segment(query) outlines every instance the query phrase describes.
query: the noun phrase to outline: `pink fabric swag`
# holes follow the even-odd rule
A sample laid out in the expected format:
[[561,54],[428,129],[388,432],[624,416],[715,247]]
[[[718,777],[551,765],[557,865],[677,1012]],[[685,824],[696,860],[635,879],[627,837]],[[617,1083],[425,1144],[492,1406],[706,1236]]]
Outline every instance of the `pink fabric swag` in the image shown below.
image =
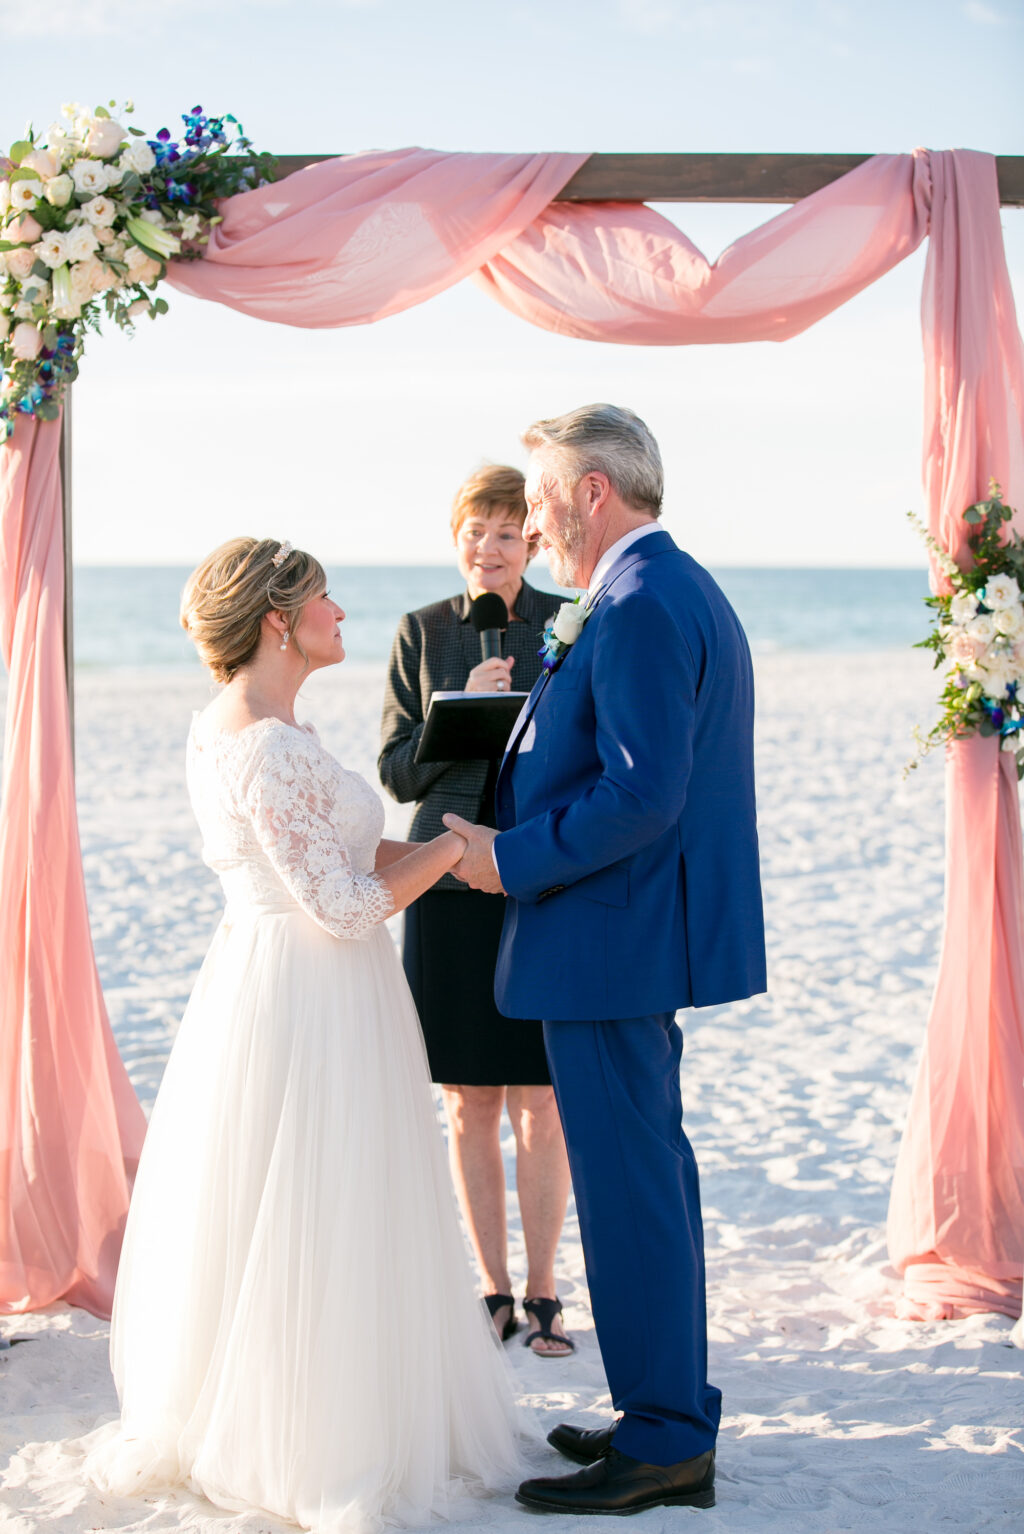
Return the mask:
[[[926,393],[925,484],[930,526],[946,547],[963,556],[962,511],[994,474],[1018,505],[1024,493],[1022,352],[1002,249],[993,159],[966,151],[878,157],[755,230],[710,263],[674,226],[645,206],[552,202],[586,156],[447,155],[412,149],[331,160],[228,202],[203,262],[171,266],[171,285],[265,319],[314,328],[366,323],[419,303],[471,273],[503,305],[539,326],[586,339],[660,345],[789,338],[811,325],[883,274],[930,236],[924,310]],[[947,927],[938,984],[894,1189],[889,1242],[917,1314],[946,1314],[977,1308],[1019,1311],[1024,1247],[1024,1060],[1021,959],[1024,907],[1016,784],[992,742],[976,741],[951,752]],[[57,496],[53,463],[23,450],[0,467],[21,488],[6,490],[4,536],[19,544],[39,518],[38,503]],[[96,1004],[63,1013],[46,987],[33,994],[30,1035],[102,1031]],[[11,765],[5,783],[3,822],[24,814],[39,770],[8,717]],[[31,841],[0,846],[0,882],[15,878],[53,896],[52,877],[35,860],[35,825]],[[39,640],[58,666],[60,638],[18,586],[5,581],[0,599]],[[52,1079],[35,1099],[40,1124],[58,1123],[80,1111],[81,1088]],[[23,1097],[34,1051],[20,1049],[1,994],[0,1058]],[[4,908],[3,955],[41,942],[18,902]],[[56,840],[59,870],[78,862],[69,786]],[[50,1173],[34,1184],[20,1171],[12,1180],[13,1201],[49,1209]],[[12,658],[12,698],[41,686],[25,654]],[[80,875],[62,919],[86,933]],[[66,952],[65,981],[92,974],[91,960]],[[66,741],[66,715],[55,701],[46,724]],[[106,1168],[120,1167],[121,1148],[107,1137]],[[16,1137],[11,1164],[23,1169],[27,1142]],[[107,1211],[112,1244],[120,1226]]]

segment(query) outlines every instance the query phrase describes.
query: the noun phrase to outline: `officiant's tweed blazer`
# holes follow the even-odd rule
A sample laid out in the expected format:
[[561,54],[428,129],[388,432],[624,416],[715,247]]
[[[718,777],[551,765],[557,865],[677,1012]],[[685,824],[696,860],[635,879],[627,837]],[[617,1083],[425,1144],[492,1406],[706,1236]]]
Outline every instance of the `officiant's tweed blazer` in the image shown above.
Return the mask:
[[[400,803],[418,801],[409,835],[412,841],[426,842],[446,830],[441,816],[451,811],[473,822],[478,821],[488,768],[486,761],[475,762],[416,764],[414,758],[432,692],[463,689],[471,669],[481,661],[480,637],[470,621],[470,599],[463,593],[403,615],[391,651],[382,715],[381,748],[378,765],[381,782],[389,794]],[[503,654],[515,657],[511,687],[528,694],[540,675],[542,631],[565,597],[537,590],[524,581],[504,638]],[[467,887],[448,873],[434,888],[463,890]]]

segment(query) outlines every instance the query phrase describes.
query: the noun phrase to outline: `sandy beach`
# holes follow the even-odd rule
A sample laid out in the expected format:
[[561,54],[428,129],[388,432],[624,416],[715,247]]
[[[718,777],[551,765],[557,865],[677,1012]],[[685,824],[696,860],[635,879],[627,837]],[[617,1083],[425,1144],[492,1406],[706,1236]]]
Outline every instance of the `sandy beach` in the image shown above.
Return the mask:
[[[639,1533],[682,1528],[695,1516],[723,1534],[831,1534],[835,1531],[1018,1531],[1024,1524],[1024,1353],[1009,1346],[1011,1322],[996,1315],[924,1326],[892,1318],[899,1282],[888,1264],[884,1229],[888,1190],[936,970],[943,898],[943,769],[937,756],[902,783],[912,723],[928,719],[935,690],[927,656],[881,652],[842,656],[783,653],[759,657],[758,781],[769,950],[769,995],[683,1016],[685,1121],[700,1164],[707,1239],[711,1376],[725,1394],[715,1513],[652,1510],[630,1524]],[[192,674],[85,672],[77,687],[80,823],[97,959],[117,1040],[144,1105],[151,1106],[188,991],[220,914],[219,884],[202,863],[182,775],[189,712],[204,705],[210,689],[199,669]],[[198,1529],[208,1534],[276,1534],[287,1527],[258,1514],[230,1516],[185,1493],[141,1502],[114,1501],[81,1484],[75,1440],[117,1410],[107,1359],[108,1326],[82,1312],[60,1308],[0,1322],[0,1335],[32,1340],[0,1354],[0,1530],[7,1534]],[[564,1419],[599,1426],[610,1408],[589,1311],[577,1226],[571,1208],[561,1255],[560,1289],[580,1353],[566,1361],[537,1360],[514,1342],[505,1349],[525,1406],[547,1428]],[[373,782],[383,667],[349,665],[311,680],[303,695],[328,747]],[[527,1527],[510,1494],[466,1505],[465,1525],[511,1534]],[[513,1221],[513,1272],[520,1296],[525,1268],[518,1223]],[[604,1521],[563,1518],[565,1534],[592,1534]],[[388,834],[402,835],[408,812],[388,802]],[[547,1474],[570,1468],[552,1452],[541,1457]]]

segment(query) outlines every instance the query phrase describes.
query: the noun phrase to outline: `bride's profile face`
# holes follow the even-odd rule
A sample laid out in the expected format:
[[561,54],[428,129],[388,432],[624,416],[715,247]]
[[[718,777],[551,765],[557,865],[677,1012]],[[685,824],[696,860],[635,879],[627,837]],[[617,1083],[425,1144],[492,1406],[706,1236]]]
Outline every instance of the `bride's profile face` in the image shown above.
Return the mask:
[[341,662],[345,656],[339,625],[346,615],[340,606],[332,600],[329,591],[324,591],[321,595],[311,598],[304,608],[295,630],[295,636],[308,657],[310,669],[318,669]]

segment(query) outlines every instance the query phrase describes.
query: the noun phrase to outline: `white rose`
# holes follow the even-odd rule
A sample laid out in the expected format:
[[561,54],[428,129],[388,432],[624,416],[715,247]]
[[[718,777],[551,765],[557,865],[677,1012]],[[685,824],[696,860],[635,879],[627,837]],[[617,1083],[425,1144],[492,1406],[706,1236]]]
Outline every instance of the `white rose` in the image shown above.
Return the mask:
[[156,163],[155,155],[147,142],[143,139],[134,138],[122,153],[119,163],[122,169],[136,172],[140,175],[144,175],[153,169]]
[[111,118],[93,118],[84,137],[86,150],[102,159],[107,159],[116,153],[125,137],[125,129]]
[[67,241],[64,235],[57,231],[51,231],[38,243],[33,248],[34,252],[39,259],[52,270],[66,262],[69,257]]
[[72,167],[72,176],[76,190],[82,194],[96,195],[105,191],[108,184],[106,167],[98,160],[80,159]]
[[4,340],[10,332],[10,321],[8,317],[5,313],[0,313],[0,341]]
[[6,276],[8,271],[7,264],[7,258],[5,253],[0,252],[0,279]]
[[47,184],[45,190],[46,200],[53,206],[59,208],[65,207],[70,200],[74,189],[74,184],[70,176],[62,173],[53,177]]
[[1011,656],[1004,654],[990,655],[983,659],[978,666],[979,678],[982,682],[986,695],[996,699],[1001,699],[1014,679],[1016,669]]
[[14,356],[20,360],[34,360],[39,354],[42,348],[42,336],[35,324],[23,322],[16,325],[10,337],[11,348]]
[[26,278],[30,274],[36,258],[32,250],[26,247],[23,247],[7,252],[6,259],[9,273],[20,280]]
[[20,168],[34,170],[43,180],[47,180],[56,174],[58,167],[55,157],[45,149],[34,149],[23,157]]
[[999,634],[1009,637],[1016,637],[1024,631],[1024,609],[1019,602],[1013,605],[998,609],[993,615],[995,627]]
[[142,220],[156,227],[163,227],[166,222],[163,214],[157,209],[146,209],[141,212],[140,216]]
[[68,261],[75,262],[85,260],[95,252],[99,243],[98,232],[86,223],[75,227],[63,237],[65,244]]
[[1017,582],[1013,577],[1003,574],[992,576],[985,584],[983,601],[987,607],[993,610],[997,610],[1013,606],[1021,600],[1021,593]]
[[43,194],[42,182],[36,178],[19,179],[10,184],[10,207],[17,212],[26,212],[34,208]]
[[117,214],[116,206],[112,200],[104,196],[99,195],[82,204],[82,211],[90,224],[105,226],[112,225]]
[[986,644],[990,643],[994,639],[996,632],[994,619],[989,614],[981,614],[972,620],[967,626],[967,633]]
[[0,219],[4,218],[10,207],[10,183],[5,179],[0,179]]
[[974,593],[962,593],[953,596],[950,611],[952,623],[960,625],[966,625],[977,615],[978,601]]
[[555,638],[564,644],[571,645],[578,639],[588,615],[582,604],[570,603],[562,603],[552,625]]

